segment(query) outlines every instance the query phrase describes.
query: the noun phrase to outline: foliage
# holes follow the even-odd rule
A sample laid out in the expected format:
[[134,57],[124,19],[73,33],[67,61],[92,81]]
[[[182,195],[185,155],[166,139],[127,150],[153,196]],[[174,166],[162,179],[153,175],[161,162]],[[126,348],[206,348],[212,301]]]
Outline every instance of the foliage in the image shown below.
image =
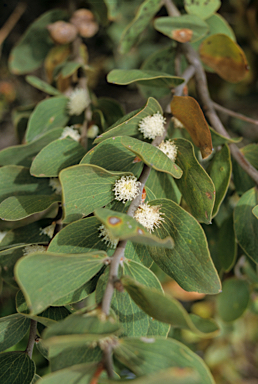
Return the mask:
[[[247,60],[226,20],[217,13],[221,1],[177,1],[181,14],[171,0],[104,1],[88,1],[90,10],[80,10],[80,18],[59,10],[52,10],[42,15],[32,23],[9,55],[9,69],[14,75],[27,74],[26,81],[47,96],[32,108],[28,106],[25,112],[16,110],[16,124],[21,143],[0,151],[0,222],[4,236],[0,244],[0,271],[4,289],[9,284],[16,293],[16,309],[0,317],[0,383],[102,383],[127,382],[124,372],[136,383],[210,384],[216,383],[206,363],[192,351],[183,335],[186,331],[199,340],[213,338],[239,318],[250,307],[256,315],[258,244],[257,145],[249,144],[237,149],[238,138],[231,138],[216,115],[207,87],[203,68],[231,83],[245,81],[248,70]],[[140,93],[143,101],[136,110],[125,113],[123,106],[116,99],[99,97],[94,92],[94,71],[87,48],[98,36],[110,45],[114,44],[107,81],[111,87],[127,86]],[[186,308],[176,297],[176,288],[168,289],[173,283],[185,298],[192,293],[200,300],[204,295],[217,295],[200,303],[216,303],[216,319],[211,318],[215,311],[205,318]],[[48,373],[40,379],[32,353],[35,341],[39,352],[49,363]],[[51,33],[61,19],[77,32],[72,36],[60,29],[62,41]],[[173,161],[159,146],[164,140],[178,152]],[[150,123],[155,139],[151,141],[138,128]],[[133,197],[124,200],[115,198],[120,187],[124,197],[133,188]],[[188,97],[188,82],[195,73],[198,98],[190,84]],[[43,74],[43,79],[30,73],[39,68]],[[155,39],[163,42],[157,50]],[[164,136],[155,134],[159,127]],[[26,347],[19,348],[24,339]]]

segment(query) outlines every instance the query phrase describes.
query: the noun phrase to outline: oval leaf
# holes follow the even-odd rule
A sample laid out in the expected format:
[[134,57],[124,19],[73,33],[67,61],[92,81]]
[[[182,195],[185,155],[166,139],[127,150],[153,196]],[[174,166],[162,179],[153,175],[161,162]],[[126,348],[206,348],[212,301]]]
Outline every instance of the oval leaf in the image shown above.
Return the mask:
[[258,255],[257,251],[258,243],[258,222],[257,218],[253,215],[252,210],[258,203],[258,194],[257,189],[253,188],[243,194],[234,210],[234,222],[235,234],[238,242],[241,247],[244,251],[254,262],[258,263]]
[[174,96],[172,101],[170,105],[172,114],[182,123],[190,135],[195,145],[200,148],[201,153],[203,158],[208,157],[212,152],[212,147],[211,134],[209,128],[202,111],[197,101],[193,98],[189,96]]
[[61,95],[61,93],[55,88],[46,82],[35,76],[26,76],[26,81],[33,86],[38,89],[48,94],[56,96]]
[[196,41],[200,39],[208,33],[208,26],[200,17],[193,15],[182,15],[178,17],[160,17],[155,20],[154,25],[155,29],[162,33],[170,38],[182,43],[188,42],[192,42]]
[[179,366],[182,368],[186,367],[191,368],[198,372],[200,376],[199,384],[216,384],[209,370],[201,358],[182,343],[171,338],[166,339],[161,337],[143,337],[141,338],[128,338],[120,339],[114,349],[115,358],[127,367],[138,376],[154,373],[170,367],[175,367]]
[[35,372],[35,365],[34,363],[25,352],[20,352],[8,352],[0,354],[0,374],[1,384],[30,384],[34,376]]
[[186,0],[185,2],[184,0],[185,11],[186,9],[187,13],[195,15],[199,17],[204,20],[208,18],[219,9],[221,5],[221,1],[219,0],[192,0],[194,1]]
[[152,235],[140,224],[136,220],[130,216],[126,214],[114,211],[104,208],[99,208],[94,211],[95,216],[102,222],[114,238],[121,240],[129,240],[133,242],[140,243],[163,247],[167,248],[172,249],[174,245],[173,239],[169,237],[162,240]]
[[162,108],[158,102],[154,98],[150,97],[147,102],[144,108],[133,112],[127,115],[122,119],[117,121],[114,125],[110,127],[108,131],[103,133],[102,135],[98,136],[94,143],[99,143],[110,137],[120,136],[124,135],[129,136],[134,136],[139,135],[143,140],[143,136],[139,130],[139,124],[142,119],[150,115],[157,113],[163,114]]
[[222,320],[226,322],[231,322],[237,319],[243,314],[246,309],[248,305],[250,296],[249,285],[247,281],[243,280],[238,280],[234,278],[230,278],[232,279],[228,279],[223,283],[222,292],[217,299],[217,305],[218,313]]
[[234,42],[231,38],[226,35],[220,33],[210,36],[203,41],[199,48],[200,57],[204,63],[210,67],[221,77],[225,80],[230,82],[235,83],[239,82],[244,79],[249,69],[247,61],[244,53],[240,46]]
[[151,205],[161,205],[160,211],[164,213],[164,220],[161,227],[154,230],[154,234],[161,238],[171,236],[176,244],[172,250],[164,248],[148,247],[149,254],[162,270],[178,282],[178,283],[184,290],[211,294],[220,292],[221,287],[218,275],[211,259],[206,238],[202,228],[198,222],[187,212],[175,203],[166,199],[159,199],[149,202]]
[[108,204],[116,197],[112,190],[115,183],[121,176],[128,175],[128,173],[114,172],[110,172],[97,166],[85,164],[81,164],[64,169],[60,174],[60,180],[63,188],[64,208],[65,215],[64,222],[67,223],[80,219],[84,216],[86,216],[93,212],[97,208]]
[[108,82],[114,84],[125,85],[130,84],[136,82],[140,84],[148,85],[154,87],[165,87],[169,88],[176,87],[185,81],[180,77],[171,75],[166,73],[161,73],[158,71],[145,70],[135,69],[128,70],[118,69],[114,69],[108,74],[107,79]]
[[64,97],[53,97],[42,101],[37,105],[35,109],[31,115],[28,123],[28,127],[26,133],[26,141],[29,142],[33,141],[52,129],[59,127],[64,127],[69,120],[69,116],[66,109],[68,100],[68,98]]
[[[76,255],[59,254],[51,253],[34,253],[24,257],[18,261],[15,267],[15,275],[18,283],[22,290],[31,314],[36,314],[41,312],[56,301],[67,294],[76,290],[93,277],[103,266],[107,255],[102,251]],[[30,274],[30,279],[27,278]]]
[[140,6],[135,17],[129,25],[128,25],[123,33],[121,40],[120,51],[123,54],[128,52],[131,48],[138,40],[140,35],[149,24],[152,19],[158,11],[161,8],[162,4],[160,0],[145,0]]
[[213,208],[215,200],[215,188],[212,181],[206,172],[201,166],[195,157],[193,145],[189,141],[182,139],[175,139],[175,143],[178,147],[176,163],[178,164],[183,171],[183,175],[180,179],[176,180],[176,183],[185,200],[189,207],[191,212],[196,219],[209,225],[211,221]]
[[173,327],[175,327],[187,329],[197,334],[202,337],[210,337],[215,336],[218,332],[219,328],[213,320],[206,319],[202,319],[197,316],[195,318],[196,325],[192,322],[191,318],[181,304],[176,300],[168,296],[167,296],[152,288],[148,288],[140,284],[129,276],[123,276],[121,279],[123,286],[137,305],[146,313],[157,320],[169,324]]
[[67,137],[65,138],[56,140],[52,142],[40,151],[33,161],[30,170],[31,174],[36,177],[57,177],[60,171],[65,168],[77,164],[81,159],[86,151],[80,144],[71,138]]
[[26,334],[30,326],[30,320],[26,318],[19,314],[15,314],[0,318],[0,352],[1,352],[11,347],[19,342]]

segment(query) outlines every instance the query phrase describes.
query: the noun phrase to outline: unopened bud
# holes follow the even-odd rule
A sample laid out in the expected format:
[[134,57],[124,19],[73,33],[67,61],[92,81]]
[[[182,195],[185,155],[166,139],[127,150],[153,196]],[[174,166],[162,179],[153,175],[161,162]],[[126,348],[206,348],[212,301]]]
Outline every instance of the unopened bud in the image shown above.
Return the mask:
[[48,25],[47,28],[49,31],[51,36],[55,43],[62,44],[66,44],[70,43],[75,40],[76,37],[78,32],[77,28],[73,25],[73,24],[62,21],[58,21],[56,22]]
[[83,37],[89,37],[87,38],[94,36],[97,32],[99,28],[99,27],[97,23],[94,19],[94,15],[93,14],[90,10],[84,9],[80,9],[75,12],[74,13],[70,21],[78,30],[80,35]]

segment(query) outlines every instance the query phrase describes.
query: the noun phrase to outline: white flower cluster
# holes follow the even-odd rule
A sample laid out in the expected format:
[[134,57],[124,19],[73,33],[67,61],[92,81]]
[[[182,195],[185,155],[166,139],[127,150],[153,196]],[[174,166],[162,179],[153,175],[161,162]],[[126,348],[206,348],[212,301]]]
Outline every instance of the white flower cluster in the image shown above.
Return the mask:
[[44,228],[40,228],[40,235],[46,235],[50,238],[54,237],[53,236],[56,225],[56,224],[54,221],[52,224]]
[[50,187],[53,189],[56,194],[61,194],[62,192],[62,187],[60,182],[58,178],[50,178],[49,183]]
[[70,126],[65,127],[60,137],[60,139],[65,139],[63,138],[69,137],[78,142],[80,141],[81,136],[77,130],[72,126]]
[[85,89],[80,88],[76,88],[71,94],[67,105],[69,115],[79,115],[89,106],[90,102],[90,97],[88,91]]
[[87,133],[88,138],[93,139],[98,135],[99,131],[99,127],[96,125],[91,125],[88,130]]
[[124,203],[127,201],[131,201],[139,194],[140,190],[141,182],[137,181],[137,177],[129,175],[131,176],[123,176],[118,180],[116,182],[114,186],[113,190],[115,194],[115,199]]
[[98,229],[100,232],[99,236],[97,237],[104,237],[100,240],[103,241],[106,245],[111,248],[116,248],[116,247],[118,243],[119,239],[112,237],[112,236],[108,229],[103,224],[99,226]]
[[150,232],[154,231],[154,229],[160,227],[161,223],[165,219],[160,215],[164,215],[163,214],[160,210],[161,206],[151,206],[147,203],[142,203],[135,212],[134,217],[137,221],[141,224]]
[[23,254],[25,255],[29,255],[30,253],[41,252],[39,253],[44,252],[46,251],[46,247],[45,246],[37,245],[27,245],[29,246],[25,246],[23,250]]
[[158,147],[161,151],[165,154],[174,162],[175,162],[177,154],[177,147],[174,142],[175,141],[169,140],[165,141],[162,141]]
[[166,121],[166,119],[158,112],[151,116],[148,116],[142,119],[139,124],[139,131],[143,134],[144,138],[153,139],[154,139],[158,136],[162,136],[164,134],[165,130],[164,125]]

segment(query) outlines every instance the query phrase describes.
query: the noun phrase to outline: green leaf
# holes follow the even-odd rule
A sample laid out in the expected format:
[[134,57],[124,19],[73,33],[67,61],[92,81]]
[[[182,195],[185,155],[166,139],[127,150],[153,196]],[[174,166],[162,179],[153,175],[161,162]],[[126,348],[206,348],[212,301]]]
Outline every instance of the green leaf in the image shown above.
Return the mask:
[[74,346],[85,345],[85,343],[90,343],[110,336],[119,334],[121,330],[121,326],[112,315],[107,318],[108,319],[103,318],[103,312],[100,310],[92,314],[91,313],[85,314],[73,314],[46,329],[43,334],[44,346],[49,347],[52,345],[57,345]]
[[185,11],[186,9],[187,13],[195,15],[205,20],[211,16],[219,9],[221,5],[221,1],[219,0],[205,0],[195,1],[197,0],[192,1],[186,0],[185,2],[184,0]]
[[30,326],[30,320],[25,318],[19,314],[15,314],[0,318],[0,352],[5,350],[18,343],[26,334]]
[[52,142],[40,151],[33,161],[30,170],[31,174],[36,177],[57,177],[60,171],[65,168],[77,164],[81,159],[86,151],[80,144],[71,138],[67,137],[65,138],[56,140]]
[[171,200],[177,203],[178,204],[180,204],[181,198],[181,194],[175,182],[173,177],[166,173],[160,172],[158,172],[153,169],[152,169],[149,176],[147,181],[145,187],[150,189],[154,197],[152,198],[146,199],[148,200],[152,200],[156,198],[166,198]]
[[161,73],[158,71],[145,70],[137,69],[126,70],[122,69],[115,69],[108,73],[107,80],[108,82],[114,84],[125,85],[130,84],[135,82],[153,87],[163,87],[172,88],[177,86],[184,82],[184,79],[180,77],[171,75],[167,73]]
[[218,313],[222,320],[226,322],[231,322],[239,318],[244,312],[248,306],[250,294],[249,289],[249,284],[244,280],[238,280],[234,277],[223,282],[223,287],[222,292],[217,298],[217,305]]
[[31,76],[26,76],[26,78],[25,78],[27,82],[36,88],[48,94],[56,96],[61,95],[61,93],[55,88],[46,82],[35,76],[33,76],[29,75]]
[[33,361],[29,357],[25,352],[6,352],[0,354],[0,378],[1,384],[30,384],[34,376],[35,372],[35,365]]
[[258,145],[256,144],[251,144],[247,145],[242,148],[241,147],[241,151],[246,158],[252,165],[254,167],[257,169],[258,169]]
[[233,170],[232,171],[235,188],[237,192],[240,196],[255,186],[255,182],[254,181],[243,169],[237,162],[233,157],[232,160],[232,166]]
[[235,208],[234,215],[234,222],[235,234],[238,242],[241,247],[244,251],[254,262],[258,263],[258,255],[257,251],[258,243],[258,222],[257,218],[253,215],[252,210],[258,203],[258,193],[256,189],[252,188],[243,195],[238,202]]
[[229,138],[225,137],[214,130],[213,128],[209,127],[211,134],[212,141],[213,147],[215,147],[223,145],[229,143],[237,143],[241,142],[242,138],[241,137]]
[[[199,376],[196,372],[191,369],[178,367],[172,367],[174,368],[169,368],[150,375],[142,376],[139,378],[131,379],[131,384],[156,384],[160,383],[165,384],[201,384]],[[116,381],[118,380],[105,379],[99,378],[98,381],[99,384],[128,384],[128,380],[122,380]]]
[[[39,313],[59,299],[70,293],[75,291],[92,278],[103,266],[107,257],[106,253],[102,251],[88,253],[77,255],[58,254],[52,253],[34,253],[24,257],[18,261],[15,267],[15,276],[20,287],[21,287],[31,314],[35,314]],[[29,274],[30,279],[27,278]]]
[[144,245],[137,243],[132,243],[131,241],[127,241],[124,256],[129,259],[138,262],[142,263],[145,267],[150,268],[153,263],[153,261],[149,254],[148,249]]
[[63,66],[62,65],[62,70],[60,72],[63,78],[67,78],[71,76],[76,72],[77,72],[80,67],[82,67],[82,64],[78,62],[72,61],[68,62],[65,62]]
[[257,219],[258,219],[258,205],[256,205],[252,210],[252,212]]
[[161,337],[141,337],[140,339],[136,338],[128,338],[120,339],[114,350],[115,359],[116,358],[138,376],[149,374],[172,367],[180,366],[182,368],[188,367],[197,371],[200,376],[199,384],[215,384],[215,382],[211,375],[209,370],[201,358],[183,344],[171,338],[166,339]]
[[96,100],[96,103],[94,103],[94,107],[98,110],[100,110],[103,115],[106,122],[107,126],[108,127],[115,123],[118,120],[124,116],[124,111],[119,102],[115,100],[114,99],[101,97]]
[[29,119],[28,126],[26,133],[26,141],[29,142],[33,141],[37,139],[47,132],[55,128],[60,127],[64,127],[69,120],[69,116],[66,109],[68,100],[68,98],[62,96],[60,97],[52,97],[42,101],[38,104],[31,115]]
[[231,176],[232,168],[231,157],[229,148],[226,143],[221,150],[217,152],[212,159],[212,161],[207,170],[208,173],[212,180],[214,184],[216,193],[215,196],[215,201],[212,214],[213,217],[217,215],[222,202],[226,195],[228,189]]
[[0,205],[0,217],[4,220],[15,221],[20,220],[29,216],[33,214],[38,213],[44,211],[56,202],[60,202],[61,197],[55,194],[50,196],[48,195],[26,196],[10,197],[3,201]]
[[[123,335],[132,336],[148,336],[152,323],[154,332],[150,334],[156,334],[166,336],[169,329],[169,326],[152,319],[139,308],[130,297],[126,291],[122,292],[115,290],[112,298],[111,305],[112,310],[114,311],[122,325],[123,329]],[[139,263],[128,259],[125,259],[122,264],[120,264],[118,276],[128,275],[148,287],[153,287],[162,293],[162,289],[159,281],[155,275],[150,270]],[[109,270],[108,267],[99,280],[96,292],[96,301],[100,303],[108,280]]]
[[129,25],[128,25],[123,33],[121,40],[120,51],[123,54],[129,52],[132,47],[137,41],[139,38],[139,36],[149,24],[150,22],[161,7],[163,3],[159,0],[145,0],[140,6],[135,17]]
[[48,356],[51,366],[52,372],[60,370],[66,368],[71,367],[77,364],[96,362],[99,363],[102,359],[102,350],[98,346],[94,348],[91,345],[83,343],[85,345],[71,346],[60,345],[56,344],[51,346],[48,350]]
[[123,137],[119,136],[106,139],[96,146],[89,151],[81,160],[80,164],[93,164],[98,166],[104,168],[109,171],[124,171],[132,173],[137,176],[143,167],[143,162],[134,162],[136,156],[122,144],[122,138]]
[[149,202],[150,205],[160,206],[160,210],[163,214],[164,221],[160,228],[154,229],[154,234],[161,238],[169,236],[173,238],[175,245],[172,250],[156,247],[148,247],[149,254],[162,270],[178,282],[178,284],[185,290],[211,294],[220,292],[220,281],[211,259],[205,235],[202,228],[195,218],[171,200],[163,199],[159,199]]
[[[8,231],[4,238],[1,242],[1,247],[7,246],[9,245],[16,246],[20,243],[29,244],[36,243],[47,244],[50,240],[49,236],[42,233],[42,229],[43,229],[52,224],[53,220],[51,219],[43,219],[38,221],[37,221],[22,227],[16,228]],[[1,260],[1,255],[0,258]]]
[[61,20],[67,17],[67,13],[62,10],[51,10],[50,12],[46,12],[33,22],[29,27],[16,46],[12,50],[9,59],[9,68],[12,73],[17,74],[25,74],[33,71],[39,67],[43,62],[49,50],[54,44],[52,40],[50,39],[48,30],[46,29],[47,25],[56,21]]
[[94,375],[98,368],[97,363],[89,363],[87,364],[75,365],[47,375],[40,379],[36,384],[55,384],[59,383],[80,384],[90,384]]
[[178,17],[160,17],[155,20],[154,25],[155,29],[172,39],[173,39],[182,43],[185,42],[195,42],[203,37],[207,34],[209,29],[207,23],[205,22],[199,17],[195,15],[182,15]]
[[[37,315],[30,315],[29,313],[29,309],[25,300],[25,298],[21,290],[20,289],[17,293],[16,298],[16,306],[17,312],[25,318],[34,320],[41,324],[42,324],[46,327],[48,327],[63,319],[67,317],[70,313],[67,308],[63,307],[49,307],[41,313],[36,316]],[[38,327],[39,329],[39,324]]]
[[217,325],[213,320],[207,319],[203,319],[198,316],[194,317],[195,321],[193,323],[192,319],[181,304],[176,300],[152,288],[148,288],[140,284],[129,276],[123,276],[121,279],[123,286],[137,305],[146,313],[157,320],[171,325],[173,327],[187,329],[203,337],[211,337],[216,335],[219,329]]
[[233,221],[233,217],[232,215],[226,219],[222,224],[219,231],[218,243],[216,243],[216,247],[218,251],[218,255],[219,261],[221,266],[225,272],[229,272],[234,266],[237,254],[237,244],[236,242]]
[[4,149],[0,152],[0,166],[9,165],[20,165],[26,167],[30,167],[32,161],[36,154],[47,145],[61,136],[63,129],[61,128],[56,128],[40,137],[40,138],[28,144],[22,144],[14,146],[9,147]]
[[69,223],[79,219],[90,214],[97,208],[109,204],[115,197],[113,190],[112,192],[115,183],[121,176],[129,174],[125,172],[110,172],[98,166],[85,164],[80,164],[65,169],[60,172],[60,180],[63,188],[64,210],[65,215],[63,223]]
[[139,132],[139,124],[142,119],[150,115],[152,115],[158,112],[161,114],[164,114],[160,105],[155,99],[151,97],[147,101],[145,107],[139,110],[132,112],[124,117],[123,119],[117,121],[114,125],[110,127],[108,131],[103,133],[95,139],[94,143],[99,143],[107,139],[112,137],[125,135],[128,136],[135,136],[137,135],[143,139],[143,135]]
[[95,215],[104,225],[112,236],[109,237],[121,240],[130,240],[133,242],[147,244],[155,246],[168,248],[173,250],[174,243],[172,237],[166,237],[163,241],[155,236],[151,235],[146,229],[143,225],[139,224],[135,219],[130,216],[126,214],[114,211],[104,208],[99,208],[94,210]]
[[167,173],[174,177],[178,179],[182,176],[182,170],[166,155],[158,148],[152,145],[130,137],[126,136],[122,136],[121,141],[125,148],[131,151],[135,154],[140,158],[141,158],[144,163],[158,171]]
[[193,216],[198,220],[207,224],[210,224],[215,200],[215,188],[213,182],[205,171],[201,166],[195,157],[193,145],[189,141],[182,139],[174,139],[178,149],[176,162],[184,172],[182,178],[175,181],[178,187],[190,209]]
[[21,166],[11,165],[0,168],[0,177],[1,181],[0,190],[0,217],[3,219],[12,221],[21,219],[35,213],[40,212],[51,206],[55,202],[60,201],[60,196],[54,195],[48,179],[39,179],[32,177],[29,173],[29,169]]

